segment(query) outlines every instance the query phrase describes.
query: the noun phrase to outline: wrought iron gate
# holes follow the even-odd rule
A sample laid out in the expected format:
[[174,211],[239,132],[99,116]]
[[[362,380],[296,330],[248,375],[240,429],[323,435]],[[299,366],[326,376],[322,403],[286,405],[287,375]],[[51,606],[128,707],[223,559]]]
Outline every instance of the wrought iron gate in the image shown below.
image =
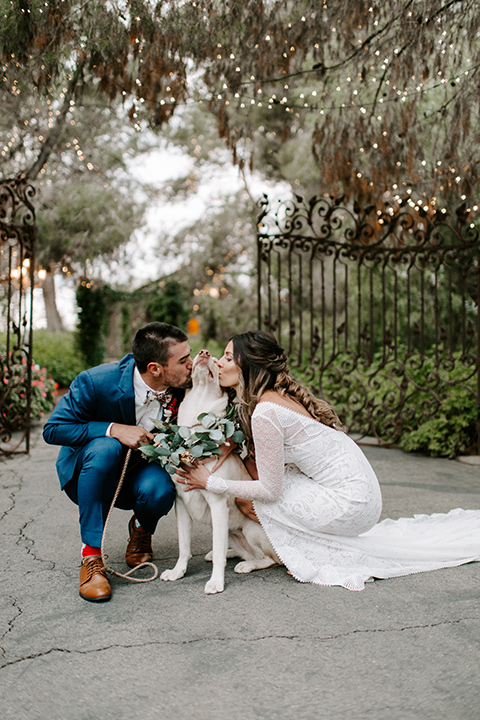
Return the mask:
[[34,275],[35,215],[32,201],[34,190],[21,175],[16,178],[0,181],[0,411],[0,453],[29,452],[30,442],[30,428],[32,352],[32,318]]
[[273,330],[289,353],[293,372],[332,402],[349,429],[363,435],[372,434],[383,444],[397,443],[403,433],[415,431],[422,421],[438,417],[446,403],[456,402],[463,410],[469,447],[480,452],[480,242],[478,226],[473,219],[475,208],[460,207],[452,219],[445,211],[420,206],[409,200],[379,212],[373,207],[346,207],[332,197],[313,197],[309,202],[300,197],[270,206],[267,195],[262,198],[258,229],[258,327]]

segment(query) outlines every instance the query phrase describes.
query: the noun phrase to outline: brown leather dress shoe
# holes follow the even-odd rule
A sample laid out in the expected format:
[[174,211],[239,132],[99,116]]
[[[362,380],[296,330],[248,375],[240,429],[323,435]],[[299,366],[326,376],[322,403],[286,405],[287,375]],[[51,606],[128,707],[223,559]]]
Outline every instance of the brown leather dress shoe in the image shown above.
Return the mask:
[[144,562],[151,562],[153,554],[152,545],[152,534],[140,529],[135,528],[134,520],[136,516],[132,516],[129,523],[129,540],[127,546],[125,557],[126,564],[131,568],[135,567]]
[[111,596],[111,588],[106,575],[106,570],[102,560],[101,556],[89,556],[83,559],[80,571],[80,596],[84,599],[91,602],[99,602],[108,601]]

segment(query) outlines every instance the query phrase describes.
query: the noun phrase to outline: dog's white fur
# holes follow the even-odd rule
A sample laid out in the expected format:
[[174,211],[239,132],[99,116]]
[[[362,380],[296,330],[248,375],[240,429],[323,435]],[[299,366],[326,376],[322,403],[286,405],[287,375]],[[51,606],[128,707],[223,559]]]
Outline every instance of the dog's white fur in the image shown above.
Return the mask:
[[[227,557],[240,557],[244,559],[234,567],[236,573],[246,573],[281,563],[260,525],[247,517],[236,506],[234,497],[201,490],[184,492],[184,485],[175,482],[177,490],[175,505],[179,545],[179,558],[174,568],[163,572],[160,578],[170,582],[185,576],[188,561],[191,557],[191,519],[212,524],[212,551],[206,556],[206,560],[212,560],[213,568],[211,576],[205,587],[206,595],[224,591],[224,576]],[[192,428],[198,426],[197,417],[201,412],[212,412],[218,417],[224,417],[228,401],[227,393],[220,388],[217,367],[208,350],[201,350],[194,361],[192,372],[192,388],[188,390],[179,408],[177,423]],[[230,453],[217,472],[222,477],[234,480],[252,480],[243,463],[236,453]],[[213,468],[218,458],[216,457],[206,465],[207,469]]]

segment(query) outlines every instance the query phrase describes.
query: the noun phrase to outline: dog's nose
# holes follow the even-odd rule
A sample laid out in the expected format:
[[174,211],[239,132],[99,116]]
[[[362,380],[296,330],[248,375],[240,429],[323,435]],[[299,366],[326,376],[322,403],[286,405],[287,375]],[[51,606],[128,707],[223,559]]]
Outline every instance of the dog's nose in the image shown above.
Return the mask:
[[210,352],[206,349],[201,349],[199,352],[199,357],[205,358],[209,358],[210,356]]

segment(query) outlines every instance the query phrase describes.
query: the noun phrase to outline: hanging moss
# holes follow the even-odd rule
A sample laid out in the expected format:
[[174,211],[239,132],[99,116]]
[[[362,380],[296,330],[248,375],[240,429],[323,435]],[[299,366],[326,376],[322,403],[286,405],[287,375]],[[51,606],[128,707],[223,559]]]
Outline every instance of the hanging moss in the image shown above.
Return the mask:
[[76,300],[79,309],[76,338],[76,345],[88,366],[94,366],[102,363],[104,359],[106,346],[105,341],[108,329],[108,325],[111,309],[111,292],[109,286],[101,285],[93,287],[88,282],[82,282],[78,287],[76,293]]
[[148,321],[157,321],[166,322],[177,326],[185,330],[190,315],[189,311],[185,305],[184,293],[179,283],[174,280],[166,281],[164,287],[156,291],[151,295],[146,307]]

